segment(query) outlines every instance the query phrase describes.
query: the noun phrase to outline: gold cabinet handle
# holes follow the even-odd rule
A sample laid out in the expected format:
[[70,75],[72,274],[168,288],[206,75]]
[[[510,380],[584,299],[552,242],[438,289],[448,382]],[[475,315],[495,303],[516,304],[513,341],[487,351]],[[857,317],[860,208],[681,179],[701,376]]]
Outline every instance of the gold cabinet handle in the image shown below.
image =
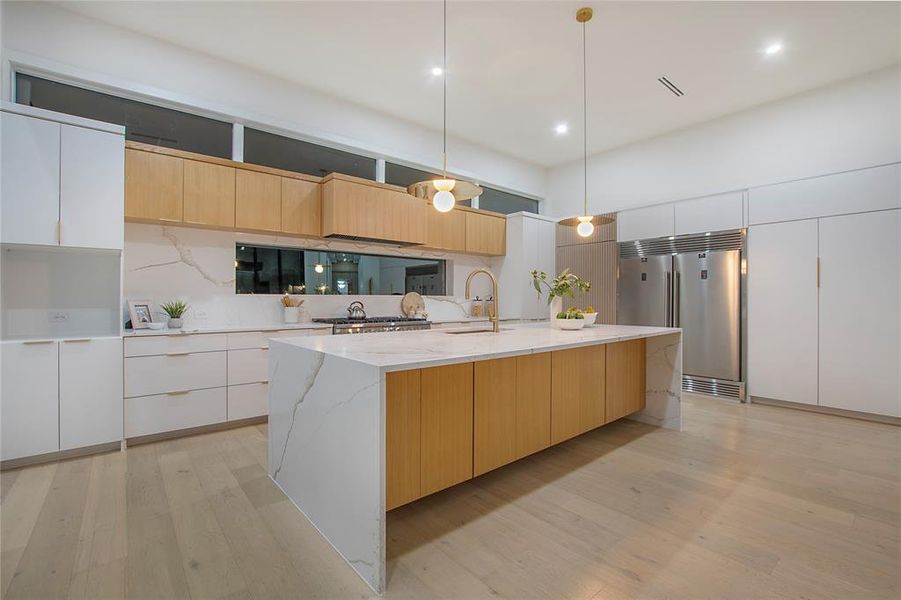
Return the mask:
[[29,340],[23,341],[23,344],[27,345],[48,344],[55,342],[53,341],[55,340],[48,339],[46,340]]
[[180,352],[176,353],[167,353],[166,356],[172,357],[176,357],[187,356],[192,353],[188,352]]
[[90,338],[77,338],[75,339],[67,339],[63,340],[63,342],[68,343],[75,343],[90,342],[93,340]]
[[168,392],[167,395],[172,396],[178,396],[185,395],[189,394],[191,390],[182,390],[178,391]]

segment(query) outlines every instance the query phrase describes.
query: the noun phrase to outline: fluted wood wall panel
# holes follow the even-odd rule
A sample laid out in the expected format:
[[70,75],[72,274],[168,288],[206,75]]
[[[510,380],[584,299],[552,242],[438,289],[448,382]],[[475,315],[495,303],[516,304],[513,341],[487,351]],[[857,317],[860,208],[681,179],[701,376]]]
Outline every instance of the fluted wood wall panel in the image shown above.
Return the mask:
[[592,305],[598,312],[598,322],[616,324],[616,279],[618,260],[617,244],[615,238],[616,229],[615,214],[605,215],[614,218],[614,222],[596,228],[592,238],[579,238],[572,227],[557,226],[556,270],[558,273],[567,267],[582,278],[591,282],[592,286],[588,293],[574,299],[564,299],[564,307]]

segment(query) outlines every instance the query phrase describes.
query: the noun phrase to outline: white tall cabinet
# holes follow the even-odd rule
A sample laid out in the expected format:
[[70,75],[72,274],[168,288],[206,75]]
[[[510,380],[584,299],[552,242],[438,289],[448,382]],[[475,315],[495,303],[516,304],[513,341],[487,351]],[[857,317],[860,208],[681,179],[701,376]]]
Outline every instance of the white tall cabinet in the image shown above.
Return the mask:
[[901,209],[819,219],[819,248],[821,271],[819,306],[820,322],[819,351],[819,404],[823,406],[891,416],[901,417],[901,292]]
[[502,296],[500,300],[500,317],[515,319],[548,319],[548,311],[545,299],[540,298],[532,286],[530,270],[545,271],[550,277],[554,276],[556,243],[556,221],[547,217],[531,213],[520,212],[507,216],[506,254],[493,260],[492,266],[496,271]]

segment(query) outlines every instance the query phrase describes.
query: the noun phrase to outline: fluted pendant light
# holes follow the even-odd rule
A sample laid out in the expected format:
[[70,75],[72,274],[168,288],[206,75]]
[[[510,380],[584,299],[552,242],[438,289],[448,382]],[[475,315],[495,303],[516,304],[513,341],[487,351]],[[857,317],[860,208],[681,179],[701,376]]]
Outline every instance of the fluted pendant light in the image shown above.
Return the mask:
[[583,7],[576,12],[576,19],[582,26],[583,66],[583,211],[582,215],[560,221],[561,225],[575,226],[577,234],[581,237],[589,237],[593,234],[595,226],[593,221],[597,220],[599,224],[611,223],[612,219],[605,217],[595,217],[588,212],[587,199],[587,139],[588,135],[587,124],[587,76],[586,23],[593,17],[593,10],[589,7]]
[[417,182],[408,186],[408,193],[416,197],[429,199],[436,210],[443,213],[451,211],[457,202],[465,201],[480,195],[483,191],[478,185],[448,177],[447,172],[447,0],[444,0],[443,6],[444,16],[444,25],[443,68],[442,72],[443,78],[443,174],[442,178]]

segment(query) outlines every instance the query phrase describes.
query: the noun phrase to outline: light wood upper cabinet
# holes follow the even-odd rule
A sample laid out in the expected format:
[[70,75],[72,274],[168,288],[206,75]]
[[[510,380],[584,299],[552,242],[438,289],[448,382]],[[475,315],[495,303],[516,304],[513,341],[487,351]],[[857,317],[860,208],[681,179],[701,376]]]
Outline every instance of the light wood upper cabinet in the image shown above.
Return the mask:
[[458,210],[454,210],[448,213],[440,213],[425,202],[427,209],[427,238],[426,247],[457,252],[466,252],[466,212]]
[[245,170],[237,170],[236,175],[236,203],[235,226],[240,229],[279,232],[281,225],[281,194],[282,188],[281,177],[271,174]]
[[125,169],[125,218],[181,222],[183,215],[184,159],[163,154],[126,148]]
[[398,242],[409,244],[426,244],[427,207],[422,201],[411,196],[399,188],[352,177],[333,174],[324,179],[322,185],[322,221],[321,236],[326,237],[347,237]]
[[606,362],[607,366],[606,387],[606,413],[605,422],[610,422],[643,409],[646,403],[646,339],[640,339],[614,343],[606,346],[607,350]]
[[477,476],[511,462],[517,458],[516,446],[517,436],[516,402],[517,398],[517,357],[474,362],[474,448],[473,475]]
[[198,161],[184,160],[184,198],[183,221],[187,223],[218,227],[233,228],[235,224],[235,168]]
[[386,377],[386,511],[418,499],[421,495],[420,472],[421,468],[420,455],[421,402],[420,369],[388,373]]
[[318,183],[304,180],[281,177],[281,231],[306,236],[319,236],[321,227],[321,200],[320,187]]
[[421,495],[427,495],[472,478],[473,474],[473,363],[466,363],[421,369]]
[[606,345],[595,345],[579,348],[552,352],[552,378],[553,386],[551,404],[551,444],[558,443],[604,424],[605,420],[606,390],[605,384],[606,374]]
[[468,253],[500,256],[505,254],[506,248],[506,218],[484,213],[465,211],[466,244],[465,249]]

